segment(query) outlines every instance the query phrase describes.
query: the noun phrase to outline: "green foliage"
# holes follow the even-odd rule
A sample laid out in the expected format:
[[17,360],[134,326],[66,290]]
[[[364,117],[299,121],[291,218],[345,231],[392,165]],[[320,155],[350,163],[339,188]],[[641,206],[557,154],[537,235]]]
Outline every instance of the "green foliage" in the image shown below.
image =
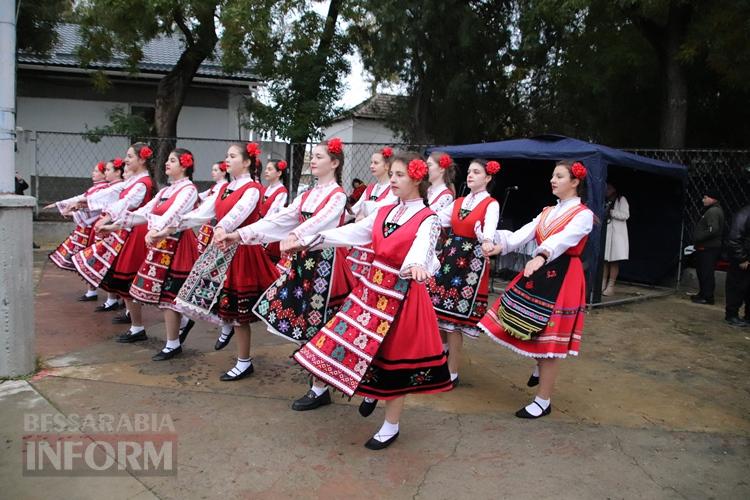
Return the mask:
[[48,54],[58,39],[55,28],[70,11],[70,2],[65,0],[16,0],[18,4],[17,33],[17,50],[43,55]]
[[155,134],[153,128],[153,124],[149,122],[142,116],[129,114],[124,108],[116,107],[107,112],[107,118],[111,124],[106,126],[90,128],[85,123],[85,139],[93,143],[98,143],[103,135],[126,135],[133,138],[153,137]]

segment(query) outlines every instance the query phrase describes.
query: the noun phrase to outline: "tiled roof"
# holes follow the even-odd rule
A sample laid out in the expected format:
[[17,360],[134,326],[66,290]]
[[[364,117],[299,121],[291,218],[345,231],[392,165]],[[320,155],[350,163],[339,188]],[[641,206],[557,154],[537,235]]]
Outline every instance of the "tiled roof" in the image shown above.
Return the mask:
[[[81,67],[75,52],[81,41],[78,25],[63,23],[57,26],[59,38],[57,43],[48,56],[44,57],[28,53],[19,52],[17,62],[21,63],[68,67]],[[143,47],[144,57],[138,66],[141,73],[167,73],[178,60],[183,50],[184,42],[180,36],[155,38]],[[217,45],[214,58],[205,60],[199,68],[196,76],[200,77],[244,81],[258,80],[257,76],[253,75],[250,66],[236,73],[231,74],[224,71],[218,59],[219,49]],[[127,60],[123,54],[115,54],[109,61],[96,61],[89,66],[94,69],[127,71]]]
[[405,105],[406,96],[378,93],[339,115],[333,121],[351,118],[380,119],[386,119],[396,107]]

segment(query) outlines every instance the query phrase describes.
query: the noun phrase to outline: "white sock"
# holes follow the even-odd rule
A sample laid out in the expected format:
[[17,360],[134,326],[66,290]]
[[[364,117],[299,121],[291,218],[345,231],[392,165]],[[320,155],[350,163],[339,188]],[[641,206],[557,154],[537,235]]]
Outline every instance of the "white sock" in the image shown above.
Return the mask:
[[180,329],[184,329],[187,325],[189,321],[189,319],[187,316],[183,315],[181,317],[180,325]]
[[115,299],[108,298],[105,302],[104,305],[106,307],[110,307],[117,303],[118,301]]
[[166,353],[170,352],[180,346],[180,342],[178,338],[174,340],[167,340],[165,346],[162,351]]
[[374,439],[380,442],[385,442],[399,432],[399,423],[393,424],[385,420],[379,431],[374,435]]
[[97,290],[90,290],[90,289],[86,291],[85,296],[88,297],[92,297],[97,296]]
[[367,403],[371,403],[377,400],[374,398],[364,398],[364,401]]
[[540,376],[539,367],[538,365],[535,365],[535,367],[533,371],[532,376],[537,377],[537,378]]
[[320,388],[314,385],[310,388],[316,395],[316,397],[319,397],[323,394],[328,390],[327,386]]
[[146,329],[142,326],[131,325],[130,330],[129,330],[131,335],[134,334],[136,334],[140,332],[145,330]]
[[551,402],[551,399],[543,399],[538,396],[534,398],[534,401],[525,407],[526,411],[532,415],[536,417],[542,414],[542,412],[548,408]]
[[458,377],[458,373],[451,372],[450,374],[450,378],[451,382],[456,380]]
[[237,376],[241,374],[247,370],[252,365],[251,358],[242,359],[244,358],[238,358],[235,366],[227,373],[233,376]]
[[443,348],[443,352],[448,352],[449,348],[448,344],[447,342],[442,344]]
[[227,336],[230,334],[233,327],[231,324],[227,323],[222,323],[221,330],[222,335],[226,335]]

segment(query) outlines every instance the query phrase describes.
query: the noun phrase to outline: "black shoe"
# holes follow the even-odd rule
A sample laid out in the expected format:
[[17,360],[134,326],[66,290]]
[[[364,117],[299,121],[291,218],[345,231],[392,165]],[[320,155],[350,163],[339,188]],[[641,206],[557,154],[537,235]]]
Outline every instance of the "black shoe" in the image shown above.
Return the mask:
[[740,327],[745,327],[750,326],[747,322],[735,316],[736,317],[725,318],[725,322],[731,326]]
[[709,299],[704,298],[698,295],[695,295],[691,297],[691,301],[694,303],[699,304],[712,305],[714,304],[714,300],[713,298]]
[[181,344],[184,343],[190,331],[193,327],[195,323],[192,319],[190,319],[184,328],[180,329],[179,338]]
[[88,296],[84,294],[78,298],[78,301],[83,302],[96,301],[98,297],[97,295],[89,296]]
[[135,334],[131,334],[129,331],[124,334],[120,335],[116,338],[116,342],[121,343],[132,343],[140,341],[144,341],[148,339],[145,329]]
[[378,403],[378,400],[376,399],[372,401],[368,401],[364,398],[361,404],[360,404],[358,409],[359,413],[362,417],[367,417],[372,414]]
[[40,246],[34,242],[32,244],[33,249],[40,249]]
[[103,304],[98,306],[93,310],[96,312],[108,312],[117,310],[121,307],[116,303],[110,306],[106,306],[105,303],[101,303]]
[[529,378],[527,382],[527,386],[529,387],[533,387],[538,385],[539,383],[539,377],[532,374]]
[[254,368],[251,363],[250,366],[242,372],[237,375],[231,374],[236,370],[233,368],[220,376],[220,381],[234,381],[242,379],[250,375],[254,372]]
[[458,377],[453,380],[452,379],[453,388],[456,388],[460,383],[460,381]]
[[[540,415],[536,416],[533,415],[528,412],[525,407],[522,408],[515,413],[516,417],[524,419],[535,419],[543,417],[551,413],[551,404],[545,409],[543,411]],[[541,404],[540,406],[536,401],[532,402],[541,408]]]
[[383,442],[375,439],[374,437],[369,439],[364,446],[371,450],[379,450],[387,448],[391,444],[398,438],[400,432],[398,432],[387,440]]
[[292,409],[296,411],[303,411],[312,410],[331,403],[330,394],[330,390],[327,390],[321,395],[317,397],[314,391],[310,390],[302,397],[293,402]]
[[227,346],[229,343],[231,339],[234,334],[234,327],[233,327],[228,335],[227,335],[222,342],[221,338],[221,334],[220,336],[217,340],[214,347],[215,350],[220,350]]
[[115,324],[130,324],[131,320],[130,316],[126,310],[125,312],[116,316],[112,318],[112,323]]
[[152,361],[162,361],[171,359],[182,352],[182,348],[183,347],[179,346],[165,353],[163,350],[160,351],[152,357]]

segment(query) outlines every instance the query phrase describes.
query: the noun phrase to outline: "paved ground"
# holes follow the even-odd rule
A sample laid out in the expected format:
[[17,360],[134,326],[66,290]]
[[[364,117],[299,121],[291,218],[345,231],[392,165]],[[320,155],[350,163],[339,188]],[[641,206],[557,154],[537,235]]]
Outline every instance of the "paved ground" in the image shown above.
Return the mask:
[[[750,331],[723,326],[721,306],[699,307],[679,295],[592,312],[589,316],[580,358],[565,361],[549,418],[530,422],[515,419],[513,412],[528,401],[532,393],[525,385],[532,364],[484,339],[467,343],[461,387],[439,396],[415,396],[408,400],[399,441],[385,451],[371,452],[361,446],[383,419],[380,407],[369,419],[360,418],[354,402],[336,398],[335,404],[307,414],[289,411],[290,401],[305,391],[306,377],[288,358],[294,348],[254,327],[255,375],[237,383],[220,383],[217,376],[233,364],[232,345],[218,353],[212,349],[216,333],[206,324],[195,326],[182,357],[169,362],[151,363],[150,357],[164,342],[163,321],[153,308],[145,315],[149,342],[123,346],[110,339],[124,328],[109,324],[109,317],[92,313],[93,305],[74,301],[84,286],[76,276],[44,264],[44,252],[37,252],[37,348],[45,368],[31,380],[0,383],[0,444],[0,479],[4,498],[87,498],[503,498],[750,498],[750,382],[748,378]],[[178,475],[156,477],[133,473],[118,477],[93,478],[77,476],[34,478],[21,476],[24,417],[41,413],[66,415],[155,413],[172,417],[178,437]]]

